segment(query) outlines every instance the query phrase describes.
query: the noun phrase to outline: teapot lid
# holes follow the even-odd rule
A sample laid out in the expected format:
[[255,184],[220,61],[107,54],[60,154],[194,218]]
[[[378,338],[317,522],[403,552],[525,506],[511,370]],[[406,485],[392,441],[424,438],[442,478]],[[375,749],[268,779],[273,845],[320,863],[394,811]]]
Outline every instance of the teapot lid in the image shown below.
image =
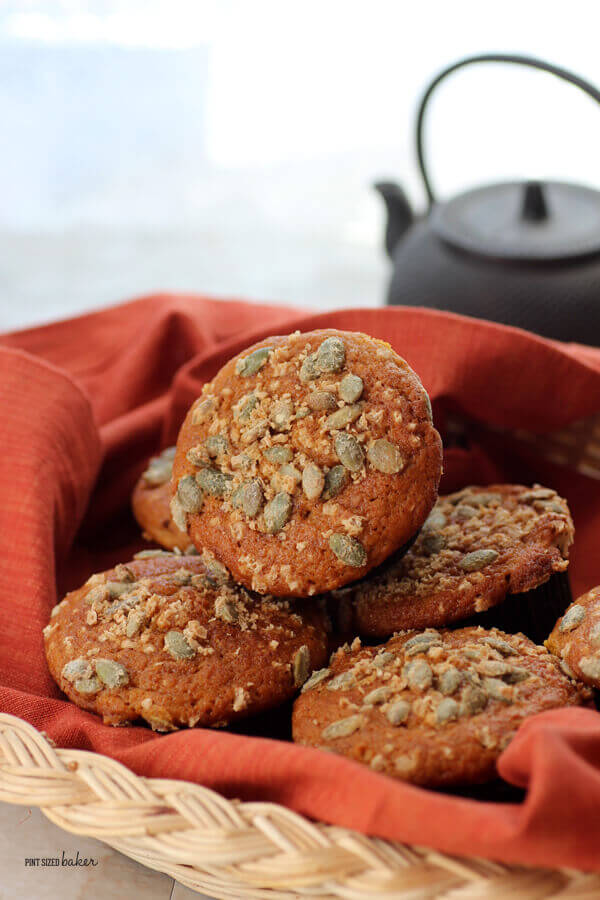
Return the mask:
[[444,203],[433,203],[430,214],[431,227],[437,235],[455,247],[489,257],[525,261],[547,261],[571,259],[600,252],[600,192],[589,187],[569,183],[532,181],[499,183],[470,190]]

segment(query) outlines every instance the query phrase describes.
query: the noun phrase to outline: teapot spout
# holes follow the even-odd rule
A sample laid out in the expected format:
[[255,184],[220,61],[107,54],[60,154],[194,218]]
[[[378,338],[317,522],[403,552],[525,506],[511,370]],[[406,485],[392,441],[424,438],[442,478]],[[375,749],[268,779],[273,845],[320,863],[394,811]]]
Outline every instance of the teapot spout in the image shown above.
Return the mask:
[[387,211],[387,221],[385,235],[385,247],[388,254],[392,259],[397,244],[414,221],[414,216],[407,197],[404,191],[397,183],[385,181],[374,183],[374,188],[382,195]]

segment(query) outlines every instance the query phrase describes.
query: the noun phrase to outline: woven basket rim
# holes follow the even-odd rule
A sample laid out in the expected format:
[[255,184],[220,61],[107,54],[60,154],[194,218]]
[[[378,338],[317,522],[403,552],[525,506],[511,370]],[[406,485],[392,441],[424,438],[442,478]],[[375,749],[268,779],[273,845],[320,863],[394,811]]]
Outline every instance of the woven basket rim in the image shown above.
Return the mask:
[[251,898],[255,900],[291,900],[300,896],[360,900],[395,897],[438,898],[485,896],[503,897],[515,892],[520,898],[600,897],[600,874],[507,865],[475,858],[459,858],[426,848],[372,838],[344,828],[311,821],[296,812],[275,803],[230,800],[208,788],[191,782],[138,776],[121,763],[100,753],[55,747],[52,741],[23,719],[0,712],[0,801],[39,807],[49,820],[70,833],[98,839],[146,866],[169,875],[190,889],[219,898]]

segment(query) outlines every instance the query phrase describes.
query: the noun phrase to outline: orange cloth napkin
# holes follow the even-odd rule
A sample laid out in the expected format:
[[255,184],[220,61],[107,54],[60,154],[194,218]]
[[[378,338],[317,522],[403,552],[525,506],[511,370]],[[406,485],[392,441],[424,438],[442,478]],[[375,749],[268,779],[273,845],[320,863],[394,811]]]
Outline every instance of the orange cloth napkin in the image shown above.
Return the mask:
[[591,710],[574,709],[548,712],[528,720],[499,761],[501,776],[528,791],[524,803],[494,803],[428,791],[400,783],[330,754],[263,737],[198,729],[158,736],[143,727],[110,728],[65,700],[46,671],[41,632],[58,597],[93,573],[128,557],[143,546],[129,510],[129,494],[149,455],[174,440],[183,415],[200,387],[232,354],[267,334],[326,327],[363,331],[386,340],[416,369],[433,399],[435,421],[449,445],[447,420],[467,420],[469,442],[447,448],[442,491],[499,480],[547,483],[569,499],[577,532],[570,573],[575,595],[600,582],[600,482],[544,460],[503,436],[503,430],[524,429],[544,433],[600,412],[600,351],[550,342],[521,331],[435,311],[395,308],[308,315],[281,308],[182,296],[155,296],[68,321],[0,337],[0,534],[3,552],[0,568],[0,708],[30,721],[62,746],[76,746],[113,756],[140,774],[197,781],[232,797],[277,801],[312,817],[386,838],[426,845],[451,853],[482,856],[510,862],[600,869],[600,715]]

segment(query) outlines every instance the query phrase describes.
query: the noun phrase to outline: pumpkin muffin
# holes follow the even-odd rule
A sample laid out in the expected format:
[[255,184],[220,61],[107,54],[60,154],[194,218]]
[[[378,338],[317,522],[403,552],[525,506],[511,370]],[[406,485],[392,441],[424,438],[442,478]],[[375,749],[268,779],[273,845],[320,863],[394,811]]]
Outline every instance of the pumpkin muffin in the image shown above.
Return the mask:
[[147,551],[138,559],[91,577],[82,588],[72,592],[54,608],[49,625],[44,629],[45,649],[50,672],[62,691],[78,706],[99,714],[107,724],[120,725],[143,719],[156,731],[170,731],[187,725],[223,726],[232,721],[277,706],[292,697],[314,668],[327,661],[327,620],[321,606],[313,601],[307,604],[251,595],[233,584],[226,569],[214,560]]
[[180,530],[172,520],[170,508],[172,466],[176,447],[168,447],[152,459],[136,484],[132,496],[132,510],[146,540],[154,542],[168,550],[178,549],[184,552],[193,546],[186,532]]
[[569,606],[564,615],[560,617],[545,644],[550,652],[554,654],[560,659],[563,670],[568,674],[595,688],[600,688],[600,587],[595,587]]
[[[569,548],[573,539],[574,529],[567,503],[552,490],[536,485],[532,488],[501,484],[484,487],[469,487],[451,495],[440,497],[413,545],[403,557],[344,592],[343,603],[352,605],[354,628],[363,635],[386,637],[401,629],[447,625],[493,607],[510,595],[530,591],[567,568]],[[548,635],[549,622],[542,636]]]
[[187,530],[195,546],[209,549],[230,570],[236,580],[251,590],[283,596],[308,596],[343,585],[362,576],[407,542],[423,524],[435,501],[441,471],[442,453],[440,437],[432,424],[429,398],[413,370],[385,343],[359,333],[325,330],[269,338],[251,347],[227,363],[192,406],[179,433],[173,471],[172,517],[179,528]]
[[416,784],[434,787],[482,783],[497,777],[496,761],[526,718],[544,710],[590,702],[591,691],[575,684],[561,670],[557,659],[521,634],[510,635],[500,631],[473,627],[441,631],[432,629],[399,633],[382,646],[361,647],[360,638],[333,654],[329,667],[313,673],[293,707],[293,739],[299,743],[326,749],[370,766],[374,770]]

